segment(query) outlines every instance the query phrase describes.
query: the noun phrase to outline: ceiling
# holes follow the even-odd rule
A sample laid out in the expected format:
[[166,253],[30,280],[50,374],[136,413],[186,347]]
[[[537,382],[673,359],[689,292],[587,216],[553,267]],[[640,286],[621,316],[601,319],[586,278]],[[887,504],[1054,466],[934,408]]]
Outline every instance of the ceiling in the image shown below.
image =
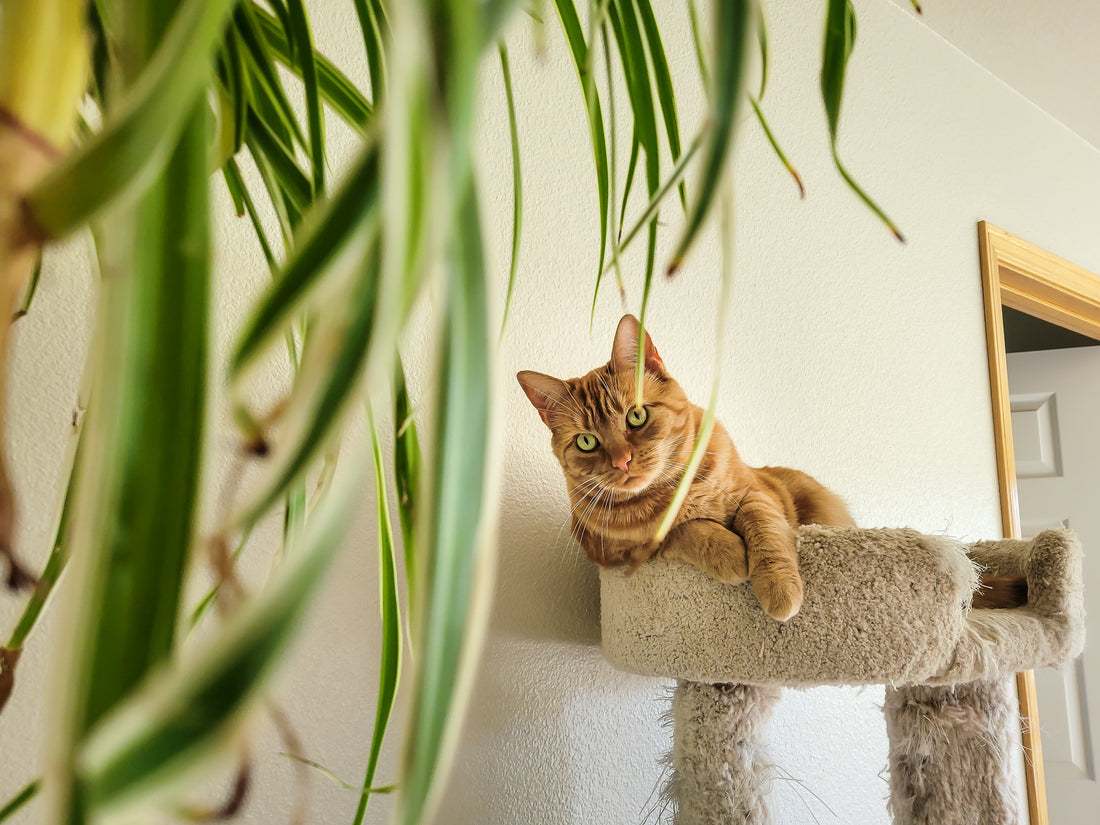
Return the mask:
[[[933,31],[1093,145],[1100,150],[1100,48],[1097,43],[1100,32],[1100,3],[1095,0],[920,0],[924,12],[918,18]],[[912,14],[910,0],[893,0]]]

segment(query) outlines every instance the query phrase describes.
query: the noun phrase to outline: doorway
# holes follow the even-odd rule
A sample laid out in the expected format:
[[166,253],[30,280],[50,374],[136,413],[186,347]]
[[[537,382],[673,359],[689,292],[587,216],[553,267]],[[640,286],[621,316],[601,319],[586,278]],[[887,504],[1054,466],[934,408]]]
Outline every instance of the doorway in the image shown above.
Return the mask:
[[[1061,511],[1071,504],[1060,505],[1058,516],[1036,500],[1032,480],[1061,477],[1063,446],[1059,440],[1057,389],[1036,390],[1063,369],[1051,363],[1034,368],[1034,357],[1012,359],[1017,386],[1015,406],[1010,385],[1005,316],[1013,338],[1027,326],[1053,349],[1100,340],[1100,277],[983,221],[978,224],[988,353],[1003,530],[1005,537],[1020,537],[1046,522],[1075,521],[1072,515]],[[1074,662],[1065,673],[1043,673],[1038,690],[1034,671],[1017,676],[1030,819],[1031,825],[1052,825],[1048,808],[1048,789],[1058,811],[1064,813],[1067,801],[1079,799],[1093,811],[1100,802],[1100,785],[1096,781],[1093,749],[1100,712],[1088,719],[1087,666],[1096,663]],[[1045,769],[1039,722],[1043,707],[1053,726],[1050,776]],[[1080,364],[1060,380],[1065,387],[1081,383]],[[1020,486],[1026,487],[1027,532],[1021,526]],[[1012,417],[1014,405],[1021,437],[1020,452],[1014,448]],[[1079,362],[1100,364],[1100,359],[1073,357],[1068,360]],[[1100,603],[1093,602],[1091,625],[1097,622]],[[1100,684],[1093,682],[1094,706],[1100,699]],[[1078,393],[1073,406],[1092,403]],[[1091,386],[1100,395],[1100,374]],[[1086,590],[1087,604],[1095,590]]]

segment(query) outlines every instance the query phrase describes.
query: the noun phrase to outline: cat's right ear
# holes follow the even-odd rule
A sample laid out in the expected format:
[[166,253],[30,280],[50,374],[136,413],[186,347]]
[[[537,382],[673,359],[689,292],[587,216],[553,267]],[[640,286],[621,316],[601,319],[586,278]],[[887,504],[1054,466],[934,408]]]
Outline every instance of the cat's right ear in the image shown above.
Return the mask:
[[539,414],[544,423],[549,427],[551,414],[564,400],[568,395],[568,389],[565,382],[553,377],[533,371],[522,371],[517,374],[517,378],[525,393]]

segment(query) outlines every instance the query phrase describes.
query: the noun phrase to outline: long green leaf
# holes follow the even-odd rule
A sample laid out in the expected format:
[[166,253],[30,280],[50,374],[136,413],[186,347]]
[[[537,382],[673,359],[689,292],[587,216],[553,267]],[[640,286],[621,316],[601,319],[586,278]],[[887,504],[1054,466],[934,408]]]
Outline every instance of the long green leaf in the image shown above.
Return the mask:
[[609,188],[608,177],[608,158],[602,109],[598,93],[590,83],[587,74],[589,64],[588,55],[589,46],[585,41],[573,0],[554,0],[578,75],[585,103],[596,173],[600,221],[600,248],[597,278],[602,277],[606,255]]
[[[614,94],[615,85],[612,66],[609,26],[605,14],[600,26],[600,36],[604,61],[605,75],[608,79],[608,106],[609,184],[612,197],[617,190],[617,129],[616,106]],[[625,286],[620,259],[619,241],[622,229],[622,218],[616,223],[616,209],[609,208],[609,228],[611,236],[611,260],[610,268],[614,270],[620,298],[625,301]],[[590,334],[594,327],[598,296],[602,278],[598,276],[591,303],[589,328]],[[637,142],[633,140],[632,161],[637,162]],[[629,194],[629,182],[623,199],[624,207]]]
[[286,0],[291,27],[287,34],[290,41],[294,43],[294,50],[304,89],[309,130],[309,151],[311,160],[313,195],[318,198],[325,189],[325,143],[324,116],[320,99],[312,36],[303,0]]
[[[66,490],[52,548],[46,565],[24,609],[3,650],[8,651],[17,651],[22,648],[38,620],[68,559],[65,551],[66,537],[71,519],[75,485],[78,467],[74,465]],[[3,708],[3,697],[0,695],[0,708]]]
[[172,152],[161,177],[136,204],[111,217],[104,230],[108,272],[126,272],[126,277],[104,277],[98,314],[98,374],[110,377],[97,385],[84,434],[71,533],[71,551],[76,567],[69,580],[81,583],[60,637],[61,679],[68,689],[57,733],[62,762],[50,788],[53,816],[66,818],[80,798],[71,760],[88,730],[134,688],[151,668],[167,659],[174,645],[180,592],[194,529],[205,413],[209,263],[207,105],[199,101],[193,108],[177,148]]
[[632,190],[641,150],[641,144],[638,138],[637,129],[632,130],[631,145],[631,152],[628,161],[627,171],[619,217],[619,221],[620,231],[625,222],[625,218],[629,200]]
[[[609,19],[619,48],[634,116],[635,134],[646,154],[646,176],[651,199],[660,189],[659,151],[655,107],[644,45],[632,2],[626,2],[609,8]],[[649,224],[648,241],[642,301],[639,317],[643,330],[653,279],[657,233],[657,223],[655,217]],[[639,335],[636,374],[636,406],[644,404],[642,396],[644,364],[644,335]]]
[[386,73],[382,15],[377,0],[353,0],[364,41],[364,45],[371,82],[372,103],[377,106],[382,100],[385,93],[386,81]]
[[382,451],[378,429],[372,410],[368,404],[368,412],[375,480],[379,541],[379,572],[382,643],[379,667],[379,689],[373,735],[360,799],[353,825],[361,825],[366,812],[383,743],[395,699],[401,669],[401,619],[398,598],[397,572],[393,530],[389,514],[389,504]]
[[292,197],[283,190],[279,180],[263,152],[259,147],[253,135],[248,135],[246,139],[246,145],[256,167],[276,216],[282,237],[284,250],[294,249],[294,238],[301,223],[301,214]]
[[759,123],[776,155],[796,183],[801,198],[805,198],[805,190],[800,175],[788,159],[780,146],[763,113],[759,100],[750,94],[749,100]]
[[41,278],[43,266],[43,256],[39,254],[29,281],[23,295],[23,299],[19,308],[13,315],[12,322],[27,315],[29,311],[34,298]]
[[282,191],[289,197],[299,212],[304,212],[311,204],[314,198],[310,180],[297,164],[291,148],[280,141],[267,122],[253,109],[249,112],[248,123],[249,146],[255,155],[257,150],[262,153],[274,173]]
[[394,378],[394,471],[405,564],[406,587],[409,605],[415,605],[418,600],[417,556],[418,540],[419,504],[421,489],[421,472],[422,458],[417,429],[408,393],[403,366],[399,357],[395,359]]
[[166,162],[187,121],[193,103],[200,98],[208,82],[213,55],[235,0],[186,0],[180,6],[147,68],[119,105],[96,138],[80,147],[37,184],[25,201],[30,214],[37,227],[49,237],[62,237],[80,226],[125,191],[144,188]]
[[[314,52],[318,86],[321,95],[346,122],[362,134],[366,132],[373,115],[373,108],[371,104],[339,69],[321,54]],[[278,60],[293,71],[301,71],[292,56],[292,51],[281,26],[269,12],[252,2],[248,2],[247,6],[258,24],[266,43]]]
[[210,756],[215,758],[247,713],[300,626],[303,613],[340,546],[362,494],[364,456],[358,455],[347,463],[353,469],[332,488],[286,554],[286,559],[264,590],[230,618],[218,637],[184,666],[169,665],[149,679],[136,694],[98,725],[79,754],[78,765],[87,809],[103,818],[139,808],[174,788],[188,789],[193,778]]
[[[663,541],[674,524],[676,517],[686,498],[702,460],[706,454],[715,425],[715,417],[724,362],[724,342],[732,295],[734,263],[734,239],[732,186],[727,182],[721,194],[720,209],[720,236],[722,240],[719,300],[713,377],[710,398],[699,425],[688,461],[671,501],[652,541],[657,544]],[[640,329],[639,336],[644,338],[644,334]]]
[[[636,0],[639,14],[653,67],[654,77],[672,160],[674,164],[680,158],[681,146],[675,95],[670,71],[659,28],[654,15],[650,0]],[[678,186],[681,204],[686,211],[686,190],[682,182]]]
[[693,43],[703,87],[709,90],[710,84],[710,77],[706,52],[703,43],[695,0],[688,0],[689,19],[693,38]]
[[429,815],[438,797],[436,791],[452,757],[459,720],[454,712],[463,700],[463,686],[468,684],[471,660],[466,655],[481,637],[471,629],[475,574],[489,551],[483,517],[489,436],[489,354],[484,266],[476,196],[470,188],[454,234],[438,395],[435,404],[435,453],[430,484],[432,502],[421,510],[426,540],[421,559],[417,678],[412,703],[399,814],[401,825],[415,825]]
[[511,76],[507,48],[501,43],[499,47],[499,53],[508,109],[511,145],[513,184],[513,212],[512,245],[509,272],[509,278],[500,332],[502,338],[506,327],[518,268],[523,205],[519,141]]
[[710,210],[714,197],[720,186],[731,150],[738,103],[742,93],[742,76],[747,34],[750,24],[750,0],[714,0],[714,72],[710,89],[710,132],[703,156],[701,176],[695,199],[690,209],[686,225],[668,266],[668,274],[673,276],[680,267]]
[[674,186],[683,178],[692,160],[703,144],[708,134],[704,131],[697,134],[680,157],[669,176],[652,196],[644,211],[624,234],[617,247],[618,255],[622,253],[638,235],[642,228],[646,227],[657,214],[661,203]]
[[854,8],[849,0],[829,0],[827,12],[821,75],[821,91],[826,110],[831,142],[831,150],[836,168],[849,187],[864,203],[890,230],[898,241],[904,243],[904,237],[898,228],[885,212],[866,194],[842,164],[837,151],[837,140],[840,114],[847,63],[855,43],[856,35],[856,20]]
[[302,236],[295,247],[295,255],[287,264],[271,289],[261,302],[241,334],[230,363],[231,376],[238,377],[264,347],[297,313],[305,296],[322,280],[330,264],[340,257],[342,249],[356,236],[367,234],[378,203],[380,186],[380,157],[377,145],[372,141],[365,147],[361,156],[335,193],[317,204],[315,212],[304,225]]
[[20,810],[32,799],[37,795],[41,788],[41,780],[35,779],[30,782],[25,786],[0,809],[0,823],[4,822]]
[[225,61],[227,65],[228,90],[233,102],[233,155],[243,146],[248,106],[251,95],[242,50],[242,45],[234,27],[229,27],[226,36]]
[[75,481],[77,474],[76,455],[68,480],[52,548],[46,566],[36,582],[35,587],[6,643],[0,649],[0,712],[2,712],[14,689],[16,668],[27,640],[40,618],[68,561],[67,536],[73,508]]
[[757,101],[762,101],[765,95],[769,73],[769,53],[766,14],[763,3],[758,1],[754,4],[755,13],[757,40],[761,63],[761,75],[759,91],[756,96]]
[[253,85],[267,97],[284,128],[291,133],[298,145],[305,146],[306,142],[293,109],[280,80],[267,44],[260,31],[252,3],[240,3],[234,13],[234,25],[244,49],[251,75],[254,79]]

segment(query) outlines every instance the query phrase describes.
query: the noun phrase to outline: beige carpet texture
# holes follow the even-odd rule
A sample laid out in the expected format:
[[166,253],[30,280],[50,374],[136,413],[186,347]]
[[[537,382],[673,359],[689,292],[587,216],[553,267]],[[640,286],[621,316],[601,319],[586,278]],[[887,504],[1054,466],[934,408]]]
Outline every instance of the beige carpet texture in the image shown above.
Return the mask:
[[[774,621],[761,610],[749,583],[733,586],[716,581],[694,566],[657,559],[642,566],[632,577],[613,570],[601,570],[601,612],[604,655],[614,664],[634,673],[713,683],[775,684],[794,688],[834,684],[940,685],[994,678],[1039,666],[1055,666],[1077,655],[1083,647],[1083,612],[1080,547],[1070,531],[1049,530],[1028,541],[1003,540],[969,545],[907,529],[839,529],[810,526],[799,528],[799,563],[806,588],[802,610],[786,624]],[[1030,604],[1014,610],[971,610],[969,606],[979,564],[997,575],[1027,574]]]

